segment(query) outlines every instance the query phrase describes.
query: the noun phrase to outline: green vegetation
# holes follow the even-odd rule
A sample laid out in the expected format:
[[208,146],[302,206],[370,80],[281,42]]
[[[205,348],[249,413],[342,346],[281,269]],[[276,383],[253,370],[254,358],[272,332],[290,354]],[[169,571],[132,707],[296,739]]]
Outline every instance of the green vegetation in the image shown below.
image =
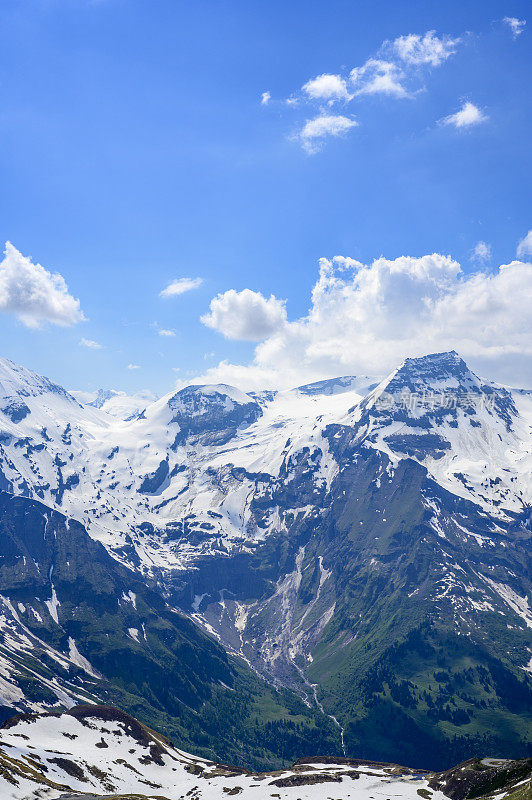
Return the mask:
[[[75,689],[92,700],[117,706],[170,738],[176,746],[216,760],[258,769],[289,764],[302,755],[337,754],[340,750],[338,728],[316,709],[310,709],[290,691],[277,691],[253,674],[243,662],[229,659],[222,647],[179,613],[166,604],[159,593],[147,587],[143,579],[119,564],[74,521],[66,528],[64,517],[48,510],[46,517],[40,504],[0,493],[0,532],[5,554],[1,568],[4,591],[27,609],[20,612],[23,623],[37,638],[32,652],[9,654],[16,662],[17,683],[29,701],[60,709],[57,695],[47,686],[55,676],[69,690]],[[72,664],[63,665],[51,657],[47,645],[68,653],[70,638],[102,678],[89,677],[84,670]],[[46,602],[52,591],[47,583],[51,574],[58,601],[59,625],[52,619]],[[29,551],[39,555],[39,562],[22,557]]]

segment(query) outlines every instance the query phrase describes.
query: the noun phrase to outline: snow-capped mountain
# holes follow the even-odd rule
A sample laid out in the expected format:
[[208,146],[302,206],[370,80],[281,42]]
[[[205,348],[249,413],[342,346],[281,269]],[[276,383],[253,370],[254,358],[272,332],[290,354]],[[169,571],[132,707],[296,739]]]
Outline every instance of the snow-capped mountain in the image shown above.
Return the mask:
[[[292,692],[322,715],[347,754],[441,767],[482,749],[508,755],[524,754],[530,746],[527,709],[532,701],[531,660],[531,611],[532,401],[529,393],[512,390],[478,378],[455,352],[408,359],[379,384],[367,377],[345,377],[278,392],[245,393],[225,385],[185,387],[148,404],[130,419],[120,419],[93,405],[85,405],[45,379],[3,360],[0,364],[0,489],[41,502],[79,524],[121,566],[149,585],[270,684]],[[48,575],[41,600],[54,608],[65,601]],[[72,635],[78,655],[91,664],[91,633],[83,645]],[[60,653],[69,656],[61,615],[49,625],[62,627]],[[14,589],[6,597],[16,611]]]
[[353,413],[352,421],[371,444],[384,452],[395,462],[404,457],[414,458],[424,465],[439,484],[456,494],[479,504],[493,515],[500,506],[503,515],[509,510],[521,514],[532,502],[532,404],[526,395],[479,379],[454,352],[408,360],[370,393]]
[[[229,386],[191,386],[149,404],[131,420],[112,419],[93,406],[81,405],[68,393],[39,376],[5,361],[0,364],[0,391],[3,396],[0,420],[0,480],[6,489],[39,499],[80,521],[120,559],[147,570],[187,568],[199,555],[252,549],[271,532],[278,530],[282,513],[307,514],[320,503],[343,464],[335,456],[330,431],[335,424],[354,433],[358,445],[388,454],[392,465],[407,457],[421,463],[442,487],[483,507],[490,515],[505,518],[509,512],[523,514],[532,501],[532,399],[479,380],[454,353],[409,360],[374,389],[370,379],[338,379],[282,392],[248,395]],[[264,494],[272,491],[272,480],[289,487],[302,473],[308,477],[304,503],[283,497],[283,507],[267,503]]]
[[[16,366],[4,360],[0,374],[6,393],[6,409],[27,395],[27,385],[40,387],[40,400],[28,406],[25,416],[4,414],[0,419],[0,463],[3,485],[11,491],[39,499],[81,521],[93,537],[99,539],[120,558],[149,570],[169,567],[180,568],[201,553],[252,546],[266,534],[251,522],[245,508],[257,488],[254,473],[277,476],[285,459],[310,444],[320,450],[323,471],[336,468],[328,457],[321,431],[325,424],[344,414],[370,384],[370,380],[341,379],[288,392],[272,393],[256,397],[227,386],[191,386],[151,403],[131,420],[112,419],[92,406],[82,406],[65,392],[60,396],[54,386],[46,393],[46,381],[28,371],[20,371],[20,382],[4,382],[1,375],[16,372]],[[192,542],[187,546],[186,537],[178,534],[193,528]],[[158,530],[155,539],[150,533],[151,528]],[[162,542],[160,530],[168,534]]]
[[70,394],[83,405],[94,407],[120,419],[128,420],[141,413],[146,406],[158,399],[154,393],[146,390],[129,395],[124,392],[111,389],[100,389],[96,392],[89,392],[78,390],[71,390]]

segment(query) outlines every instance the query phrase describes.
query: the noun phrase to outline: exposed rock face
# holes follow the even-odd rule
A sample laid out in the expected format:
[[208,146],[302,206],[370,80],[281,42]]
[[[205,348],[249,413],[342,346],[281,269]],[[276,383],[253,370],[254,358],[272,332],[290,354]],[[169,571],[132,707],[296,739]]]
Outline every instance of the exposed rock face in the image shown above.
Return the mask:
[[259,404],[249,396],[229,386],[217,385],[215,386],[189,386],[175,394],[167,403],[168,407],[173,413],[170,423],[179,425],[173,445],[174,449],[191,439],[205,445],[222,445],[234,437],[239,428],[251,425],[262,416],[262,410]]

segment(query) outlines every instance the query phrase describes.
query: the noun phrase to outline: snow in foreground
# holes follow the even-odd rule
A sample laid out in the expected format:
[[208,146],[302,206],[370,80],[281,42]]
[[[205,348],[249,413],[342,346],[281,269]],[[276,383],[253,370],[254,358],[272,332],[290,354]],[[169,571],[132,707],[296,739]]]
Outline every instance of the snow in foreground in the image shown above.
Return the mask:
[[371,798],[375,800],[397,798],[444,800],[447,795],[429,788],[428,778],[401,767],[356,762],[326,763],[320,760],[301,762],[283,771],[255,774],[234,768],[222,766],[178,750],[162,737],[150,731],[128,715],[110,707],[78,707],[69,713],[26,717],[0,731],[0,797],[4,800],[32,800],[61,797],[74,792],[89,796],[134,794],[143,797],[204,799],[208,800],[236,795],[257,800],[270,797],[315,800],[323,798]]

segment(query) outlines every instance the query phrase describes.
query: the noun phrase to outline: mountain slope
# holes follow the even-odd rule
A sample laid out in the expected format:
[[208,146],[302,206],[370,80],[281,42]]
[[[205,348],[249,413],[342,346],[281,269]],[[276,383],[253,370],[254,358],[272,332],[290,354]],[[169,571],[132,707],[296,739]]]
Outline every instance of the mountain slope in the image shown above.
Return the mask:
[[[392,471],[387,456],[368,450],[357,455],[339,477],[331,506],[292,524],[286,534],[267,541],[251,560],[229,559],[219,579],[206,559],[191,579],[194,593],[202,599],[193,617],[219,630],[222,641],[248,658],[255,668],[312,697],[314,691],[326,710],[341,721],[347,753],[414,764],[416,758],[431,768],[443,768],[454,760],[488,750],[507,755],[529,752],[532,699],[532,684],[526,671],[530,658],[530,617],[526,599],[530,594],[530,532],[514,522],[496,526],[477,507],[446,492],[428,478],[424,469],[408,459]],[[225,585],[222,603],[217,599],[218,586]]]
[[[170,606],[137,575],[115,561],[100,544],[91,540],[80,524],[27,499],[0,493],[0,693],[4,720],[17,711],[70,707],[80,702],[112,701],[174,736],[185,745],[208,754],[220,753],[226,758],[250,764],[276,763],[318,745],[325,753],[333,752],[339,747],[332,726],[295,699],[273,691],[241,665],[229,660],[221,647]],[[269,730],[261,718],[263,706],[269,710]]]

